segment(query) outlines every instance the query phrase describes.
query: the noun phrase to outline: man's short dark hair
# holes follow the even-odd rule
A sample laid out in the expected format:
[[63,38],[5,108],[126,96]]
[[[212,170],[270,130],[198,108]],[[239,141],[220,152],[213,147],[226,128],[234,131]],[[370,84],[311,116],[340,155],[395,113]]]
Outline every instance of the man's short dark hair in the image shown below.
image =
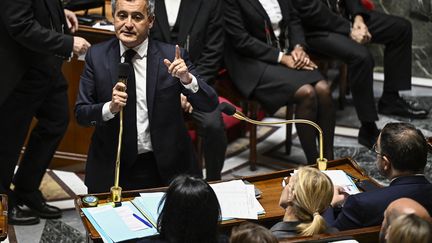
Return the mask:
[[413,125],[406,123],[387,123],[381,132],[380,139],[380,148],[382,154],[388,157],[393,167],[398,170],[403,171],[419,172],[422,173],[427,161],[427,152],[428,154],[426,139],[420,130],[415,128]]
[[[147,4],[147,14],[150,16],[154,16],[155,2],[155,0],[146,0]],[[114,16],[116,9],[116,4],[117,0],[111,0],[112,14]]]

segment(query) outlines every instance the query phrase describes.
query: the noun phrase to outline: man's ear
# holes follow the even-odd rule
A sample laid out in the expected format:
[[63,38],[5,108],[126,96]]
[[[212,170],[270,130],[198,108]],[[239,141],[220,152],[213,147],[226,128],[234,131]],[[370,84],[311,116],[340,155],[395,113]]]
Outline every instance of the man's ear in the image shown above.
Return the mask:
[[382,156],[383,164],[383,168],[386,172],[387,171],[391,168],[391,163],[389,158],[385,155]]
[[150,30],[153,26],[155,19],[155,15],[151,15],[150,17],[149,15],[149,28]]

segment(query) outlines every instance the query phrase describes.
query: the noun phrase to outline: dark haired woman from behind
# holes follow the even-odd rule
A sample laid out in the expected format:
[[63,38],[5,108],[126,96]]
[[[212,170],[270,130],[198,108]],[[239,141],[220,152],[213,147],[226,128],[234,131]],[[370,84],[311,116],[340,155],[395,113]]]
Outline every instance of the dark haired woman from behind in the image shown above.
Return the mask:
[[228,242],[227,237],[218,234],[218,226],[221,216],[219,203],[215,193],[208,183],[202,179],[182,175],[175,178],[171,183],[159,206],[162,208],[158,221],[158,230],[160,235],[154,239],[144,239],[142,243],[148,242],[185,243],[223,243]]

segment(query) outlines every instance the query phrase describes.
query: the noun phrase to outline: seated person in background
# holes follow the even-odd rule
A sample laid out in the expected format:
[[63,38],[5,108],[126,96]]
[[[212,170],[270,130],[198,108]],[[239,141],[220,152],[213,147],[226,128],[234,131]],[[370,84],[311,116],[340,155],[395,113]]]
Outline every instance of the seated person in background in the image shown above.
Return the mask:
[[370,149],[375,142],[379,132],[375,122],[378,118],[373,91],[373,76],[374,60],[365,43],[375,43],[385,45],[384,56],[384,74],[385,78],[383,92],[378,105],[378,112],[382,114],[401,116],[411,118],[427,118],[428,111],[412,105],[399,96],[399,91],[411,89],[412,33],[411,23],[403,18],[365,9],[358,0],[327,1],[323,0],[292,0],[292,4],[298,11],[305,31],[307,46],[313,52],[341,60],[348,65],[348,77],[355,107],[361,124],[358,136],[358,142]]
[[407,215],[402,215],[396,218],[391,224],[388,229],[387,233],[385,237],[387,243],[432,243],[432,228],[431,223],[414,214],[409,214]]
[[325,218],[330,225],[342,230],[378,225],[382,224],[384,211],[391,202],[402,197],[407,197],[413,199],[418,202],[427,209],[430,214],[432,211],[432,185],[425,177],[423,173],[427,160],[427,144],[422,132],[410,124],[404,123],[388,123],[382,130],[374,147],[374,151],[377,156],[376,164],[380,173],[391,181],[389,186],[370,191],[348,196],[347,199],[344,193],[336,191],[330,208],[326,211]]
[[[155,23],[150,31],[150,35],[153,39],[173,44],[177,44],[187,50],[191,61],[196,67],[196,72],[208,85],[214,82],[219,70],[223,52],[224,42],[224,34],[222,12],[222,0],[202,0],[198,1],[178,0],[159,0],[155,2]],[[204,139],[202,144],[204,153],[206,172],[206,179],[209,181],[221,179],[221,171],[224,163],[227,144],[221,112],[218,108],[211,112],[203,112],[192,108],[185,99],[186,107],[190,109],[185,111],[190,113],[197,126],[197,134]]]
[[[224,0],[225,26],[226,32],[225,63],[233,82],[243,96],[258,100],[267,112],[274,114],[280,107],[290,104],[296,104],[295,115],[296,119],[307,119],[315,122],[323,128],[324,140],[324,154],[327,159],[333,159],[333,144],[335,120],[332,98],[329,86],[308,56],[303,47],[306,45],[302,27],[295,11],[291,6],[291,1],[235,0]],[[308,163],[315,163],[319,153],[316,145],[317,133],[313,127],[303,124],[296,124],[298,135]]]
[[[380,234],[380,243],[386,243],[387,232],[389,227],[396,218],[402,215],[414,214],[426,220],[430,220],[430,216],[426,209],[421,205],[417,202],[409,198],[400,198],[390,203],[384,213],[384,218],[381,229]],[[419,242],[417,241],[411,241],[414,242]]]
[[245,222],[238,226],[233,228],[231,234],[229,242],[232,243],[276,243],[278,242],[277,238],[273,235],[271,233],[268,229],[260,225],[253,223],[249,222]]
[[[87,158],[85,183],[89,193],[108,192],[113,183],[118,137],[120,108],[124,111],[124,125],[121,155],[120,186],[125,190],[156,187],[166,185],[177,175],[184,173],[201,175],[190,138],[187,132],[180,103],[180,93],[186,95],[193,106],[199,110],[210,112],[217,108],[218,102],[216,93],[197,74],[185,51],[176,46],[164,43],[148,38],[148,33],[154,22],[154,0],[118,0],[113,2],[114,25],[116,37],[93,46],[87,51],[85,67],[81,76],[78,96],[75,107],[75,115],[79,124],[86,126],[95,126]],[[128,63],[130,68],[127,83],[118,82],[119,62]]]
[[215,193],[208,183],[202,179],[196,178],[189,176],[177,176],[171,183],[166,193],[159,206],[162,207],[158,220],[158,227],[159,235],[157,239],[147,239],[142,241],[142,243],[149,242],[184,243],[217,243],[228,242],[227,237],[218,234],[218,223],[221,218],[220,206]]
[[296,236],[298,235],[305,236],[310,236],[315,234],[336,232],[337,230],[333,228],[328,228],[324,218],[320,215],[327,209],[331,202],[333,194],[333,185],[329,177],[315,168],[305,167],[301,167],[290,179],[288,184],[283,190],[281,195],[279,205],[285,209],[285,214],[282,222],[275,224],[270,230],[278,239]]

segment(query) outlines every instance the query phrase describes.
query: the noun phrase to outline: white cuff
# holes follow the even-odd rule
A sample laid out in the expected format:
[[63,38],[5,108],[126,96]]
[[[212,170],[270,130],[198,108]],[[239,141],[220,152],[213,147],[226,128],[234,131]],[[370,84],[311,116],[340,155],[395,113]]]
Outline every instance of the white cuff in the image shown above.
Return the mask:
[[111,102],[110,100],[109,102],[107,102],[103,105],[102,112],[102,117],[103,121],[107,121],[115,117],[115,114],[111,113],[110,108],[109,109]]
[[279,54],[277,62],[280,63],[284,54],[283,52],[279,52]]
[[186,85],[181,82],[184,87],[189,90],[193,93],[196,93],[199,89],[198,81],[197,80],[195,76],[191,74],[192,78],[192,79],[191,83],[187,84]]

